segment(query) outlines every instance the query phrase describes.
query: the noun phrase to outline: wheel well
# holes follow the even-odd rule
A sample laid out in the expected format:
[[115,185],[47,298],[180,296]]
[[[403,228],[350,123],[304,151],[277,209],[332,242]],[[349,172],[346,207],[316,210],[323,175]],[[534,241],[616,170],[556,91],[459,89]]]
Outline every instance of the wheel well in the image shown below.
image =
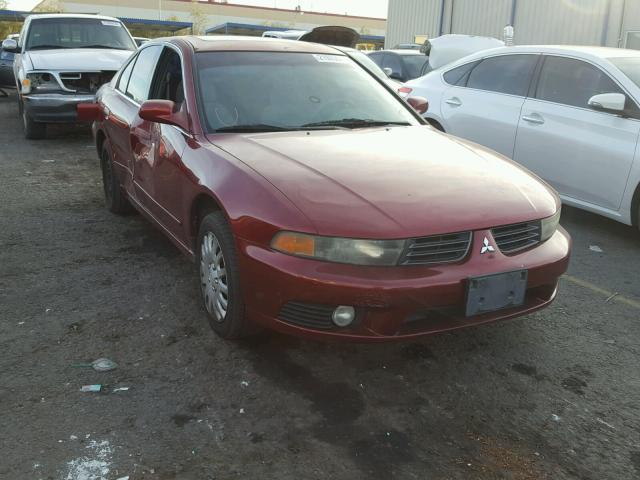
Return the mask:
[[221,208],[217,201],[210,196],[205,194],[199,194],[194,200],[192,204],[190,218],[190,234],[194,247],[198,234],[199,226],[203,218],[209,213],[221,210]]
[[430,118],[426,118],[425,121],[426,119],[428,123],[435,128],[440,131],[445,132],[444,128],[443,127],[439,122],[435,120]]
[[631,207],[631,215],[632,225],[640,228],[640,184],[638,184],[632,198]]
[[98,130],[98,131],[96,135],[96,146],[99,159],[100,158],[102,158],[102,150],[106,137],[102,130]]

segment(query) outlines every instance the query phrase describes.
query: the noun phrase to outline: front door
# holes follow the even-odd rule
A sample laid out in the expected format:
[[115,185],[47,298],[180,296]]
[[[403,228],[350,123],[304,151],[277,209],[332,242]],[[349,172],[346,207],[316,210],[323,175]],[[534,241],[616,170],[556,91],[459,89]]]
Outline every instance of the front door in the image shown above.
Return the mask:
[[[514,159],[546,180],[565,196],[613,211],[619,210],[636,149],[640,127],[638,120],[591,109],[587,104],[591,96],[602,93],[624,93],[617,83],[597,66],[577,59],[546,55],[534,96],[526,100],[519,123]],[[637,112],[637,108],[629,97],[627,103],[629,109]]]

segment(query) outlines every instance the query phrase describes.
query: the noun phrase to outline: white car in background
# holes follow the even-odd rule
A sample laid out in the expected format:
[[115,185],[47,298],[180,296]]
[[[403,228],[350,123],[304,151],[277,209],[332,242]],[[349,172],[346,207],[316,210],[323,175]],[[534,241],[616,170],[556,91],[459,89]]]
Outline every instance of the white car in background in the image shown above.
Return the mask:
[[468,139],[493,149],[523,165],[553,185],[567,204],[603,215],[626,224],[640,226],[640,153],[637,149],[640,130],[640,51],[597,47],[537,46],[497,48],[476,53],[405,84],[399,93],[404,96],[423,96],[429,101],[429,109],[424,116],[432,125],[448,133]]
[[18,104],[26,139],[40,139],[45,137],[47,124],[56,123],[75,123],[77,119],[77,104],[82,103],[91,103],[95,100],[96,92],[103,84],[108,83],[138,46],[123,23],[116,18],[97,15],[75,14],[36,14],[26,17],[18,40],[8,39],[2,43],[3,50],[15,54],[14,75],[18,92]]

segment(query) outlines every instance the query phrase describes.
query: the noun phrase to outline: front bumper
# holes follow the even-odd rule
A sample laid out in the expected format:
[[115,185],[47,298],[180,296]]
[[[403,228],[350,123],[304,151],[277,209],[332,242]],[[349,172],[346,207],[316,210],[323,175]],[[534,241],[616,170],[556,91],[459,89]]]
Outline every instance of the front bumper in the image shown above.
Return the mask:
[[[322,262],[285,255],[238,239],[242,285],[249,319],[263,326],[286,333],[312,338],[373,342],[408,339],[527,314],[547,305],[555,298],[559,277],[567,270],[572,242],[567,232],[560,228],[549,240],[531,249],[515,255],[505,256],[497,250],[493,253],[481,255],[482,240],[487,237],[495,244],[489,230],[474,232],[471,253],[462,263],[434,266],[367,267]],[[525,303],[520,306],[469,317],[464,316],[467,278],[515,270],[528,269],[528,279]],[[356,307],[357,319],[349,328],[310,328],[292,320],[290,315],[283,315],[283,309],[289,302],[331,307],[348,305]]]
[[80,103],[91,103],[95,102],[95,95],[89,94],[65,94],[54,93],[50,94],[38,94],[22,95],[23,104],[26,112],[34,121],[46,123],[73,123],[77,122],[77,105]]

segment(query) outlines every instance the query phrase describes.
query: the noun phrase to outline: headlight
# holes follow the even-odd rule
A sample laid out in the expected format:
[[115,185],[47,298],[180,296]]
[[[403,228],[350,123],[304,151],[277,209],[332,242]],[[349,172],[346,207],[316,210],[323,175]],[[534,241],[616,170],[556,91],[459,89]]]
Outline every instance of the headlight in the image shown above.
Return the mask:
[[31,73],[27,74],[26,78],[22,80],[22,94],[37,93],[44,93],[54,91],[60,91],[61,89],[59,84],[54,75],[46,72],[39,73]]
[[406,240],[371,240],[316,236],[312,235],[292,232],[279,232],[273,239],[271,243],[272,248],[281,252],[293,255],[340,263],[363,265],[389,266],[397,264],[405,246]]
[[559,208],[555,214],[542,220],[541,223],[541,241],[543,242],[549,239],[556,231],[558,227],[561,215],[561,208]]

